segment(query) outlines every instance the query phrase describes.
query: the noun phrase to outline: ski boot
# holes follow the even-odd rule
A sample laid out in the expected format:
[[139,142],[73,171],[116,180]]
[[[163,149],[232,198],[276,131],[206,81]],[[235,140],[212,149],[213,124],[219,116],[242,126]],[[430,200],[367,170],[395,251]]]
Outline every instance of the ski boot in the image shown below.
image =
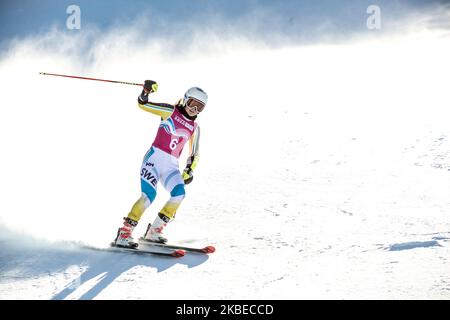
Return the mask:
[[138,243],[133,240],[132,233],[133,231],[138,222],[126,217],[125,219],[124,217],[124,225],[120,228],[118,230],[117,236],[113,244],[114,245],[118,247],[131,248],[136,248],[138,247]]
[[167,243],[167,239],[162,235],[162,231],[167,224],[170,220],[169,218],[164,215],[160,213],[158,213],[158,215],[153,223],[153,225],[149,223],[147,230],[144,236],[144,240],[149,242],[164,243],[162,244]]

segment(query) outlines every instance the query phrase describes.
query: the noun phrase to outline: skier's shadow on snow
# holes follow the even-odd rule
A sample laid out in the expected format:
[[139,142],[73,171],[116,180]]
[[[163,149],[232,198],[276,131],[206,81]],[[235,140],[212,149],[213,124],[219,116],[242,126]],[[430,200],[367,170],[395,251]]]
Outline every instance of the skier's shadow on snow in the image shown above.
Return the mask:
[[[101,252],[95,258],[90,258],[83,263],[87,264],[87,270],[78,278],[67,284],[63,290],[53,296],[51,300],[61,300],[66,298],[87,282],[96,278],[96,284],[78,298],[80,300],[87,300],[95,298],[99,294],[121,275],[126,272],[135,267],[148,267],[155,268],[158,272],[162,272],[177,264],[185,265],[189,268],[195,267],[207,261],[209,256],[201,254],[187,254],[183,258],[163,257],[141,255],[135,255],[124,253],[111,253]],[[149,270],[148,276],[152,278],[151,270]]]

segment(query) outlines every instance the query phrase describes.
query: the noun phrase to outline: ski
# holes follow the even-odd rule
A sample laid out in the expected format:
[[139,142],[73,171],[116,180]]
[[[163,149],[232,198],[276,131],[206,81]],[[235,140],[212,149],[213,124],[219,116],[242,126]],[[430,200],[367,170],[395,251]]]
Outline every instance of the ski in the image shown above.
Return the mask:
[[182,257],[186,254],[185,253],[184,251],[180,249],[173,250],[168,252],[164,252],[134,248],[129,248],[117,246],[114,244],[112,242],[109,248],[101,248],[89,246],[83,246],[86,248],[93,250],[108,252],[117,252],[130,253],[144,255],[150,255],[168,257],[173,257],[177,258]]
[[111,249],[119,251],[129,252],[137,254],[147,254],[160,256],[173,257],[183,257],[185,254],[185,252],[179,248],[170,252],[163,252],[150,250],[146,250],[137,248],[129,248],[118,246],[113,243],[111,243]]
[[183,250],[189,252],[193,252],[207,254],[216,252],[215,251],[215,247],[211,246],[207,246],[203,248],[189,247],[179,245],[167,244],[159,243],[148,240],[142,237],[138,240],[142,243],[146,245],[159,247],[178,250]]

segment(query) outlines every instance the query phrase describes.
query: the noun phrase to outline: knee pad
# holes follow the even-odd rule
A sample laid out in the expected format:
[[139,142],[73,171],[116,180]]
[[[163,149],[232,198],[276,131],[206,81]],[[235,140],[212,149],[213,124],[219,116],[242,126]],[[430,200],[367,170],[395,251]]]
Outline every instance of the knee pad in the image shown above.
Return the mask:
[[185,190],[184,186],[183,184],[179,184],[175,186],[170,193],[171,197],[184,197],[186,193]]
[[152,202],[155,200],[156,196],[156,190],[148,183],[142,179],[141,180],[141,190],[147,197],[150,202]]

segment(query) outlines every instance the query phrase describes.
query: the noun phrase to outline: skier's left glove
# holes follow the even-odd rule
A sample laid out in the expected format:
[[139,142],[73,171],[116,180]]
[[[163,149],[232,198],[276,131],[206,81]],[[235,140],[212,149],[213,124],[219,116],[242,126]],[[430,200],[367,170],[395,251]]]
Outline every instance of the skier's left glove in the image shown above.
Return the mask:
[[183,172],[182,177],[184,181],[185,184],[188,184],[192,182],[193,178],[193,172],[191,168],[185,168]]

